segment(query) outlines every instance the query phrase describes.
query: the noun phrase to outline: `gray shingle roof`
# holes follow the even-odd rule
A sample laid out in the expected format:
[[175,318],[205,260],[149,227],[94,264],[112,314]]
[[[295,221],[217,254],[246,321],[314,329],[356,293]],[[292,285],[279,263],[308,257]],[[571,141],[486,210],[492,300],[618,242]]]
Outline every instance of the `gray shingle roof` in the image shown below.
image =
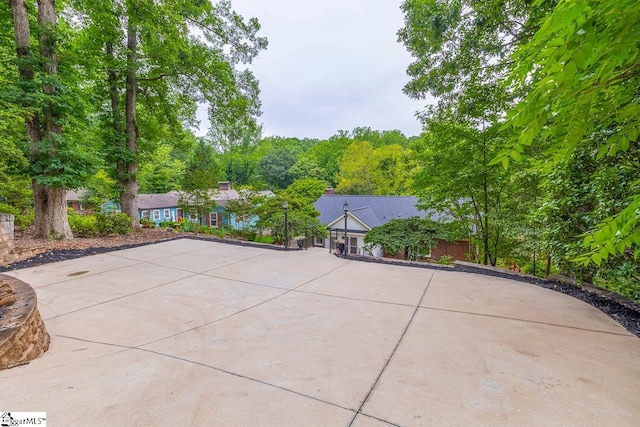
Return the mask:
[[177,192],[171,192],[166,194],[138,194],[138,210],[154,209],[167,208],[177,207],[179,197]]
[[321,213],[319,221],[324,224],[328,224],[343,216],[344,212],[343,207],[345,200],[349,205],[349,209],[351,213],[371,228],[382,225],[392,219],[407,218],[417,216],[423,218],[428,215],[431,219],[436,220],[439,218],[439,214],[421,211],[416,208],[417,198],[412,196],[366,196],[344,195],[322,195],[314,204],[315,208]]

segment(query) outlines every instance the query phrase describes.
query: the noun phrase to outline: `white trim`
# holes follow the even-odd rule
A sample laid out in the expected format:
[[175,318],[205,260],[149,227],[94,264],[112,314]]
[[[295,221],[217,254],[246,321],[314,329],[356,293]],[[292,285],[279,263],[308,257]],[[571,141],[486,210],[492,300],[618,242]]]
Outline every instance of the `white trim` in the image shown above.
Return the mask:
[[[370,227],[356,216],[349,211],[347,215],[352,218],[366,228],[366,231],[361,231],[365,233],[371,230],[371,227]],[[331,229],[333,225],[338,223],[340,221],[344,221],[344,214],[328,224],[327,227]]]

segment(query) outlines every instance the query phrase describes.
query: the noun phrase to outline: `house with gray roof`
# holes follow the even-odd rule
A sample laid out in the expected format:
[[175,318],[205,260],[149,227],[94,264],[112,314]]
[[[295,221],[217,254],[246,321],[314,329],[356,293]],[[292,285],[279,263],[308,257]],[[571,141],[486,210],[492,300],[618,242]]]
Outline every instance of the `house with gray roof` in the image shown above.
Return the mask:
[[[368,250],[364,246],[364,235],[373,228],[382,225],[393,219],[405,219],[413,217],[423,218],[427,217],[434,221],[441,219],[443,215],[434,211],[428,212],[417,208],[418,198],[411,196],[381,196],[359,195],[337,195],[328,193],[323,195],[315,202],[314,207],[320,212],[319,221],[327,226],[330,238],[314,237],[314,246],[334,249],[337,240],[343,240],[346,232],[345,251],[349,254],[379,257],[384,256],[382,248],[376,247]],[[468,242],[462,241],[458,242],[438,242],[438,257],[450,252],[454,259],[465,259],[465,253],[469,251]]]
[[428,214],[432,220],[437,220],[439,216],[435,214],[430,214],[417,208],[417,198],[412,196],[380,196],[358,195],[338,195],[324,194],[315,202],[314,206],[320,213],[319,221],[327,226],[330,236],[327,240],[321,237],[315,238],[314,245],[334,249],[336,239],[344,239],[345,221],[346,219],[347,238],[345,244],[346,253],[378,257],[383,255],[381,248],[374,248],[368,252],[364,247],[364,235],[373,228],[384,224],[393,219],[416,217],[425,218]]
[[[226,212],[227,203],[232,200],[237,200],[246,190],[237,191],[231,187],[231,183],[227,181],[220,181],[217,188],[208,191],[209,196],[217,205],[201,218],[196,215],[190,216],[188,212],[184,212],[180,205],[189,203],[188,195],[177,191],[172,191],[162,194],[138,194],[138,219],[143,220],[148,220],[157,225],[163,222],[175,222],[183,218],[190,221],[217,228],[227,225],[237,229],[243,229],[254,224],[258,218],[248,217],[236,218],[235,214]],[[67,191],[67,205],[76,210],[84,209],[80,202],[80,191]],[[101,206],[101,211],[112,212],[120,212],[120,205],[114,201],[109,201]],[[273,196],[273,192],[268,190],[255,193],[268,197]]]

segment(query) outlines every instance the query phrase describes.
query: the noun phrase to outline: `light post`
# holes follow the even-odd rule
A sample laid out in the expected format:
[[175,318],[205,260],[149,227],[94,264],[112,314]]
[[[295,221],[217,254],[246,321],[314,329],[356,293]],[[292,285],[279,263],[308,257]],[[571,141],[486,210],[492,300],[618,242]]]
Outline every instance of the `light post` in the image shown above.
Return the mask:
[[285,240],[285,249],[288,249],[288,203],[286,200],[283,204],[284,216],[284,220]]
[[344,216],[344,248],[345,256],[347,253],[348,244],[347,237],[347,222],[349,207],[348,203],[345,201],[343,206]]

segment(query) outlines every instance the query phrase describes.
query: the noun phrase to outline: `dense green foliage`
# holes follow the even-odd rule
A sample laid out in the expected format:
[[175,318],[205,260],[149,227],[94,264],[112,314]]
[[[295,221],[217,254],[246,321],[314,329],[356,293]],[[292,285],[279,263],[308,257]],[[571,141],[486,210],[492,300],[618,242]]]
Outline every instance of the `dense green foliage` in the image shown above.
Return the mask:
[[474,221],[478,238],[486,242],[479,246],[492,263],[523,264],[523,270],[547,273],[557,266],[562,272],[597,283],[637,299],[640,294],[639,164],[637,160],[639,144],[638,78],[640,71],[640,5],[632,0],[575,0],[543,1],[499,0],[484,2],[461,0],[406,0],[403,5],[405,24],[398,37],[416,59],[407,70],[412,79],[404,91],[414,98],[436,97],[438,104],[421,113],[426,131],[421,141],[412,145],[412,188],[427,207],[446,209],[460,220]]
[[93,237],[113,235],[128,235],[131,231],[131,224],[130,219],[127,215],[120,213],[100,213],[89,215],[80,215],[70,211],[69,218],[69,222],[75,236],[88,238]]
[[386,253],[393,255],[398,253],[404,249],[405,259],[416,260],[421,254],[425,255],[430,253],[431,248],[437,244],[437,239],[450,239],[450,232],[445,224],[432,221],[427,218],[412,217],[404,219],[394,219],[379,227],[375,227],[367,233],[364,240],[365,244],[365,249],[369,250],[376,245],[380,245]]
[[[283,203],[288,202],[287,227],[290,237],[325,233],[313,204],[329,185],[339,194],[388,195],[415,194],[423,208],[448,215],[458,236],[472,240],[476,258],[486,264],[520,266],[523,271],[542,275],[557,270],[640,299],[640,112],[638,92],[640,69],[640,3],[632,0],[405,0],[401,6],[406,21],[397,36],[413,57],[404,92],[414,99],[436,98],[437,103],[418,113],[425,131],[418,137],[407,137],[397,130],[377,131],[363,126],[322,139],[261,137],[259,89],[253,74],[241,68],[266,47],[266,39],[258,37],[259,23],[235,14],[229,1],[70,1],[56,3],[57,25],[38,24],[36,3],[28,2],[27,46],[17,50],[11,4],[0,8],[0,210],[16,214],[19,226],[32,222],[42,187],[84,189],[83,201],[97,207],[109,200],[131,203],[138,191],[152,194],[179,190],[184,211],[205,220],[218,180],[226,180],[242,191],[240,199],[226,205],[227,215],[259,218],[255,226],[240,220],[242,230],[224,230],[249,236],[268,230],[275,242],[282,243],[285,225]],[[439,225],[415,219],[391,223],[368,234],[369,242],[383,245],[389,253],[404,247],[411,258],[442,233]],[[113,217],[72,217],[70,226],[78,236],[126,232]],[[197,104],[207,103],[211,128],[205,139],[193,136]],[[209,233],[219,232],[186,221],[181,227]],[[260,190],[272,190],[276,197],[265,197]]]

